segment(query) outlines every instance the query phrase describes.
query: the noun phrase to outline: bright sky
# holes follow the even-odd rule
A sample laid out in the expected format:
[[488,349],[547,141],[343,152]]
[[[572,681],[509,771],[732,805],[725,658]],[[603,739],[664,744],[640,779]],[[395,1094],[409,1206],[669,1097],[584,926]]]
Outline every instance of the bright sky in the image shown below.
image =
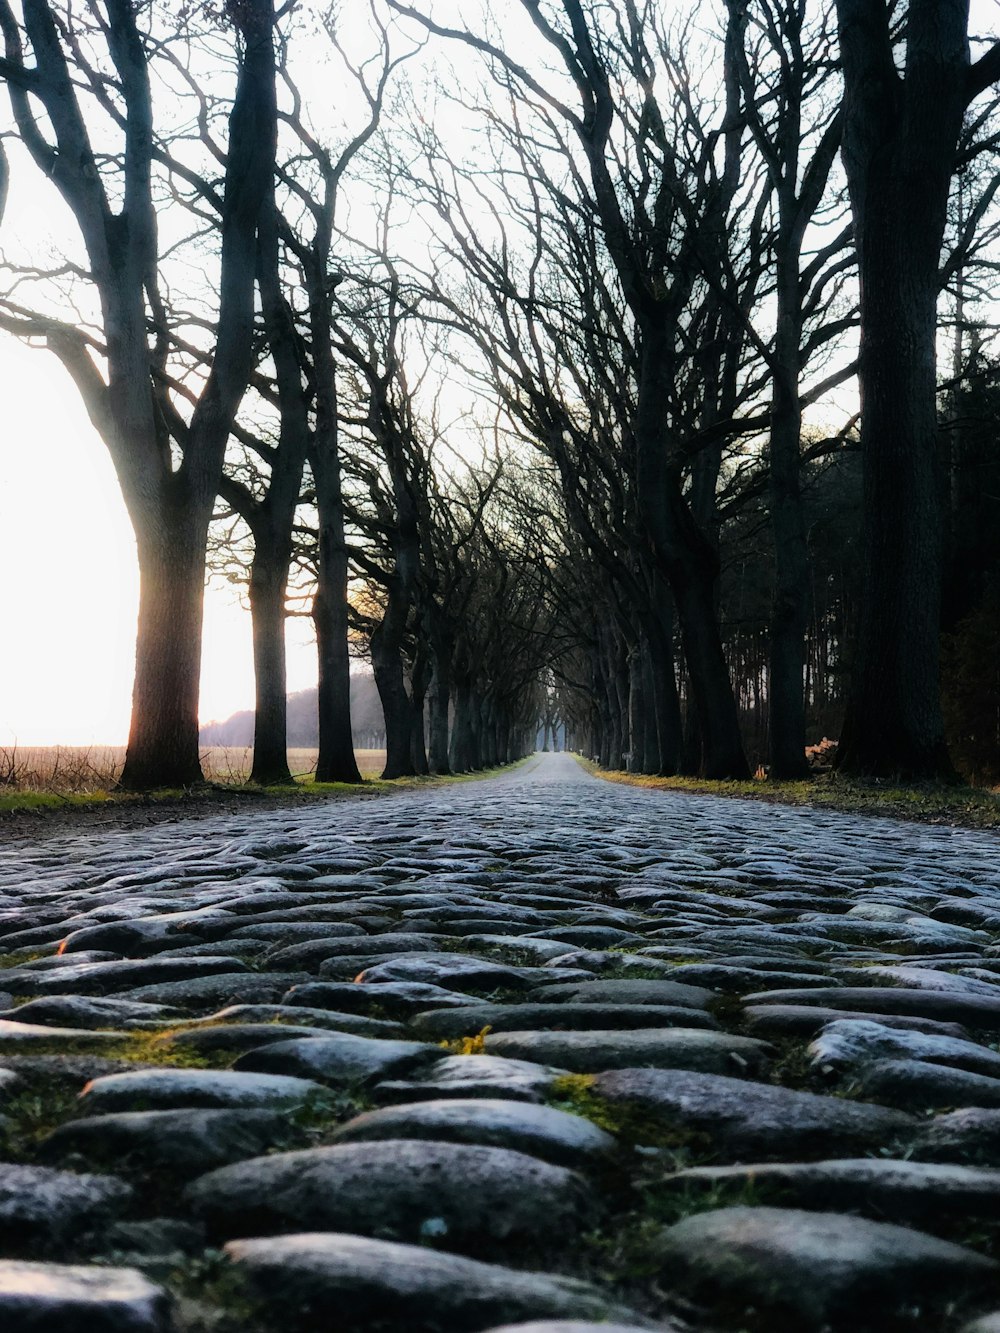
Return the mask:
[[[5,649],[0,655],[0,745],[123,743],[128,731],[138,584],[133,537],[106,449],[90,425],[74,389],[50,353],[24,348],[6,337],[0,346],[0,390],[4,427],[0,453],[0,621]],[[208,589],[202,683],[202,719],[221,718],[254,702],[249,615],[239,607],[236,590],[228,587]],[[290,622],[290,690],[315,684],[315,658],[308,641],[308,621]]]

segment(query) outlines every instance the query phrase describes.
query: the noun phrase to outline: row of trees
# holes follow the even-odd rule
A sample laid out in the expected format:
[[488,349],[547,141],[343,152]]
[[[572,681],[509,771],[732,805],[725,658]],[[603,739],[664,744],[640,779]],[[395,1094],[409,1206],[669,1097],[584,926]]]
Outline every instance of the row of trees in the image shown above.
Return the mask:
[[[123,786],[183,785],[198,780],[197,682],[205,560],[248,582],[257,680],[254,780],[287,782],[284,623],[290,602],[313,616],[319,655],[320,778],[356,781],[349,702],[351,651],[369,656],[385,714],[388,774],[474,768],[516,757],[534,744],[538,719],[564,718],[581,748],[646,772],[744,778],[763,743],[772,777],[802,776],[808,725],[832,729],[847,702],[839,764],[849,773],[948,776],[938,657],[944,569],[953,658],[969,665],[957,633],[993,596],[988,511],[970,524],[969,462],[992,448],[981,384],[988,358],[976,315],[991,269],[999,43],[970,56],[967,8],[942,0],[722,0],[712,14],[641,0],[529,0],[454,28],[402,0],[372,0],[363,24],[339,28],[325,7],[230,0],[221,13],[119,0],[0,0],[4,79],[15,125],[14,188],[28,189],[31,168],[57,188],[77,229],[61,265],[10,260],[0,328],[47,344],[71,375],[111,453],[137,537],[141,592],[133,716]],[[952,379],[943,392],[936,366],[939,309],[954,309]]]

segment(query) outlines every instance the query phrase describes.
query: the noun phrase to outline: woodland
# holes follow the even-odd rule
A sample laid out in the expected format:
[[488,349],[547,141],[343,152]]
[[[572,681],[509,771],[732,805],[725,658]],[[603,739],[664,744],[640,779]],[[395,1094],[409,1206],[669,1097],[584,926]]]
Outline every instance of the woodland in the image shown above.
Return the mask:
[[[141,584],[132,717],[122,788],[186,787],[200,782],[198,687],[205,578],[243,586],[252,614],[256,692],[252,783],[290,783],[284,632],[288,615],[311,617],[318,654],[318,781],[360,782],[352,741],[351,663],[369,662],[384,714],[386,776],[473,771],[518,759],[558,725],[572,747],[613,770],[722,779],[807,777],[807,746],[833,738],[838,773],[868,779],[1000,782],[1000,361],[994,300],[1000,231],[1000,43],[959,0],[415,0],[236,0],[178,5],[156,0],[0,0],[0,333],[59,359],[108,449],[135,534]],[[66,224],[60,257],[4,235],[2,200],[39,186]]]

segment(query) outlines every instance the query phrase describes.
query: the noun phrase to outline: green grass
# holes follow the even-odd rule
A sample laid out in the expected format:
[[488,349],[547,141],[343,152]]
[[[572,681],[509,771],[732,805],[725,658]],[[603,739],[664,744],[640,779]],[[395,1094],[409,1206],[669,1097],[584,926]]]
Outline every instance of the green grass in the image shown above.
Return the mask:
[[1000,792],[959,785],[925,783],[894,785],[877,781],[865,782],[833,775],[823,775],[811,780],[773,783],[767,780],[713,781],[684,777],[660,777],[605,770],[587,760],[578,759],[587,770],[603,780],[647,789],[755,800],[767,803],[837,810],[847,813],[888,817],[924,823],[989,829],[1000,828]]
[[248,783],[222,783],[215,781],[187,789],[162,788],[147,792],[127,792],[106,790],[66,793],[47,791],[13,789],[0,793],[0,814],[35,813],[43,817],[46,812],[100,807],[121,808],[155,805],[169,806],[176,803],[203,803],[208,810],[221,796],[279,798],[290,804],[333,797],[381,796],[393,793],[484,780],[512,771],[528,761],[523,759],[509,765],[462,774],[414,776],[393,779],[369,778],[358,784],[342,782],[316,782],[310,777],[299,778],[291,785],[260,786]]
[[48,792],[28,791],[15,791],[0,794],[0,813],[18,811],[43,811],[49,809],[64,809],[68,807],[85,807],[102,803],[111,799],[110,793],[101,791],[79,794],[70,794],[62,795]]

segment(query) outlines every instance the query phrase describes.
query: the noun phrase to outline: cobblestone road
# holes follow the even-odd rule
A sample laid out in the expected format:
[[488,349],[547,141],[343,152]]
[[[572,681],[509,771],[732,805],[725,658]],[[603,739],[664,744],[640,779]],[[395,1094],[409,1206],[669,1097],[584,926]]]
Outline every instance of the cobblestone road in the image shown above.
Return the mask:
[[615,1330],[1000,1331],[1000,840],[989,834],[615,786],[590,778],[569,756],[538,756],[506,776],[374,800],[188,821],[130,833],[90,832],[0,847],[0,1110],[6,1142],[0,1172],[0,1329],[5,1333],[349,1333]]

